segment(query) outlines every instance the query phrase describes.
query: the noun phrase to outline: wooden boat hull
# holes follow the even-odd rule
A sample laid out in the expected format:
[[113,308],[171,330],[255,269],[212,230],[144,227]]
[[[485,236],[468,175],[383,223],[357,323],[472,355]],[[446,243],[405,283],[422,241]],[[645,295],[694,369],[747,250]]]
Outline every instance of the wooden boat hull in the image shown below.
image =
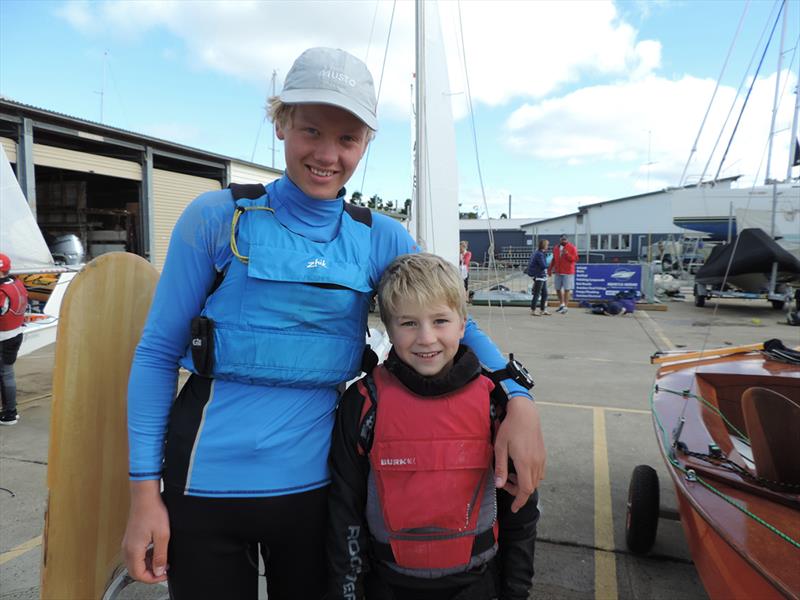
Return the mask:
[[[695,508],[689,498],[680,492],[680,486],[676,484],[676,490],[681,522],[693,559],[706,591],[712,599],[769,600],[786,598],[783,594],[723,538]],[[674,478],[674,471],[670,471]]]
[[[755,351],[745,354],[689,361],[662,367],[658,372],[653,398],[654,425],[661,452],[675,486],[682,525],[698,572],[711,598],[740,599],[800,598],[800,489],[783,487],[768,489],[707,458],[713,447],[721,449],[724,456],[756,475],[755,469],[734,446],[732,432],[754,434],[747,431],[740,404],[744,391],[754,386],[771,389],[800,404],[800,367],[770,360]],[[679,439],[686,447],[674,448],[675,432],[680,428]],[[785,450],[796,455],[800,444]]]

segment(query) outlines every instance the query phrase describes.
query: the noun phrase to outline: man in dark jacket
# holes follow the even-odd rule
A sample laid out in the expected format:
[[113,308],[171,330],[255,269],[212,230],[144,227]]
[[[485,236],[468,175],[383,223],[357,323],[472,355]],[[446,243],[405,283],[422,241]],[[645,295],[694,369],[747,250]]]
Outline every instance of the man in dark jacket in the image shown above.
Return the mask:
[[547,289],[548,265],[549,259],[547,250],[550,242],[546,239],[541,239],[538,244],[537,249],[533,254],[527,267],[525,273],[534,279],[531,303],[531,312],[533,316],[550,315],[550,313],[547,309],[547,303],[548,293]]

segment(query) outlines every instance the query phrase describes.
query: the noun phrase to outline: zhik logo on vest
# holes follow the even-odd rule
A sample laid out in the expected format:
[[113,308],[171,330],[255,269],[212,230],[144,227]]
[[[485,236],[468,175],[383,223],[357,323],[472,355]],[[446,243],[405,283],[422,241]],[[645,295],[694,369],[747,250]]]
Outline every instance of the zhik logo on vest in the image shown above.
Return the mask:
[[317,267],[327,268],[327,263],[325,259],[321,258],[316,258],[307,262],[306,268],[308,269],[319,268]]

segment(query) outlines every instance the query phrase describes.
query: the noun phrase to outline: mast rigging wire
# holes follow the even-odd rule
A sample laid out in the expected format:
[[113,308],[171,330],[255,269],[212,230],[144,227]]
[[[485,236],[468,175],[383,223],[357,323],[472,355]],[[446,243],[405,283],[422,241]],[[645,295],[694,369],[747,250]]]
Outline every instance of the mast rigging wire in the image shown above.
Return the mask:
[[[394,0],[392,7],[392,12],[390,17],[389,30],[387,36],[382,64],[380,74],[376,100],[376,107],[380,100],[382,87],[385,70],[394,19],[396,6],[396,0]],[[371,143],[367,148],[362,175],[361,189],[359,190],[363,195],[368,164],[370,155]],[[376,14],[377,12],[377,4],[376,6]],[[368,49],[367,55],[369,52],[369,47]]]
[[459,50],[461,55],[466,87],[466,96],[469,112],[473,145],[475,153],[477,172],[480,186],[483,205],[487,216],[488,231],[489,239],[489,269],[497,270],[496,264],[494,258],[494,238],[485,190],[478,145],[477,134],[474,115],[474,109],[472,99],[469,73],[467,65],[466,53],[463,30],[463,23],[460,0],[457,2],[458,16],[459,38]]
[[782,3],[777,15],[765,47],[749,88],[730,138],[723,155],[713,181],[717,181],[737,130],[752,91],[754,87],[765,58],[779,20],[786,4]]
[[747,67],[744,72],[727,114],[719,131],[719,133],[709,154],[708,159],[699,178],[699,183],[702,183],[709,168],[720,142],[726,127],[736,106],[736,102],[747,80],[748,75],[757,55],[757,51],[766,33],[774,11],[778,7],[781,0],[776,0],[768,16],[758,40],[755,46]]
[[750,0],[746,2],[735,33],[725,59],[707,108],[685,166],[679,180],[679,187],[683,186],[685,181],[685,177],[693,156],[697,149],[697,145],[705,125],[718,90],[721,84],[722,78],[727,68],[728,63],[737,40],[741,32],[745,17],[748,11]]

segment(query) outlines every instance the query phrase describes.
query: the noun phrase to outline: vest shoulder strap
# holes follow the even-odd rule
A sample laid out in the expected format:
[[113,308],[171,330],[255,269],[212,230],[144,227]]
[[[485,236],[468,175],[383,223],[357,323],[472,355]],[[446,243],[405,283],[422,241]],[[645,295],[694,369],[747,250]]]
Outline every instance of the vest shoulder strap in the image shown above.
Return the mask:
[[359,430],[359,437],[358,446],[359,454],[366,456],[370,454],[374,438],[374,433],[377,409],[377,394],[374,379],[370,372],[360,383],[360,387],[366,394],[365,400],[362,409]]
[[344,211],[354,220],[364,224],[368,227],[372,228],[372,213],[369,208],[356,205],[345,201],[344,204]]
[[264,196],[266,192],[264,186],[261,184],[244,184],[230,183],[228,187],[232,193],[234,202],[235,202],[243,198],[252,199],[256,199]]

